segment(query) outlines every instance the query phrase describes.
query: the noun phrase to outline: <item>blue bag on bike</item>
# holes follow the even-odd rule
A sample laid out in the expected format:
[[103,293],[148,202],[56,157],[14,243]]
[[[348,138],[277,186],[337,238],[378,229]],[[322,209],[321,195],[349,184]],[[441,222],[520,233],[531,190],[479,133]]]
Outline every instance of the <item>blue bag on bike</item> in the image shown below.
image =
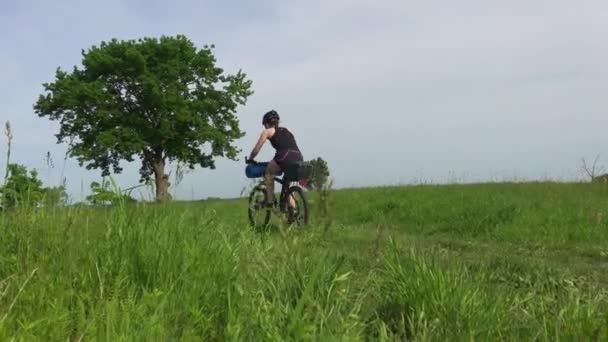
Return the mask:
[[259,163],[251,164],[247,165],[245,170],[246,176],[246,177],[251,178],[259,178],[264,176],[265,171],[268,164],[267,162],[262,162],[264,163]]

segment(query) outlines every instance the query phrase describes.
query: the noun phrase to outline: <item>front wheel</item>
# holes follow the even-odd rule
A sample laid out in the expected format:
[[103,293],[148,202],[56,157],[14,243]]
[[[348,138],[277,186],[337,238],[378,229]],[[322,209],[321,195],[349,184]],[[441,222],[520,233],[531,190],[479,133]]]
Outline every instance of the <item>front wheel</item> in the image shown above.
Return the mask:
[[308,204],[306,196],[304,191],[301,187],[295,186],[291,186],[288,191],[288,196],[292,197],[295,201],[295,208],[288,207],[288,220],[290,223],[294,223],[298,226],[303,226],[309,224],[309,219]]
[[270,209],[265,207],[265,204],[267,200],[267,195],[265,187],[260,185],[255,187],[251,192],[249,196],[249,200],[248,213],[250,224],[255,228],[259,229],[267,226],[270,221],[271,212]]

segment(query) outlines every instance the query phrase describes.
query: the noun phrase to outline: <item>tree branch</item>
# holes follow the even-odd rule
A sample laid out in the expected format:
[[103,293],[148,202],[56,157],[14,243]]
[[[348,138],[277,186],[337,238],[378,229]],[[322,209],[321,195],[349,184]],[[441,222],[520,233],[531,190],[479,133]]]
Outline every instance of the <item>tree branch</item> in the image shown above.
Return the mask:
[[585,158],[582,158],[582,164],[581,168],[591,179],[591,181],[595,180],[595,179],[598,175],[599,174],[603,172],[604,168],[601,166],[598,167],[597,163],[598,163],[600,155],[598,154],[594,160],[592,165],[588,166],[586,161]]

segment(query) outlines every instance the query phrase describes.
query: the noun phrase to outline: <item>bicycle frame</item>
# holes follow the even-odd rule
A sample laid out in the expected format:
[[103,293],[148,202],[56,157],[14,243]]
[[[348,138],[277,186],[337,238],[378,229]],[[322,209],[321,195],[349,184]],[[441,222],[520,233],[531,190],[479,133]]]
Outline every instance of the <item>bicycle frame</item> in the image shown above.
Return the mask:
[[[283,178],[276,176],[273,177],[274,181],[281,185],[281,190],[279,200],[279,209],[284,212],[285,208],[286,200],[286,194],[292,184],[295,184],[302,189],[306,189],[306,180],[295,180],[286,182]],[[264,185],[266,180],[262,179],[260,182],[260,184]]]
[[[289,181],[289,182],[285,184],[285,181],[281,178],[275,175],[274,180],[274,181],[280,184],[281,188],[278,205],[280,210],[283,211],[287,208],[285,208],[286,200],[286,194],[290,187],[291,186],[297,186],[305,190],[305,188],[302,183],[301,181]],[[265,187],[265,179],[261,179],[258,184],[264,185]]]
[[[268,224],[272,213],[273,212],[280,216],[287,213],[287,221],[292,223],[296,221],[298,225],[307,224],[309,215],[305,192],[307,192],[307,180],[303,178],[298,173],[295,177],[291,176],[292,172],[274,175],[271,180],[281,185],[280,196],[273,196],[274,200],[270,208],[255,197],[256,192],[263,192],[266,196],[267,190],[265,177],[265,169],[261,169],[257,166],[250,169],[246,169],[246,174],[248,178],[261,178],[256,186],[251,191],[249,197],[249,207],[248,211],[249,219],[252,225],[256,226],[256,220],[252,215],[260,210],[265,211],[264,224]],[[247,164],[259,164],[254,161],[246,160]],[[292,210],[291,202],[295,205]],[[264,196],[266,200],[269,199]]]
[[[284,212],[287,203],[287,199],[286,195],[291,185],[295,183],[297,187],[298,186],[302,188],[300,182],[296,181],[291,181],[286,183],[282,178],[278,177],[274,177],[274,181],[280,184],[281,186],[281,190],[279,200],[279,209]],[[264,183],[264,180],[262,180],[261,183]]]

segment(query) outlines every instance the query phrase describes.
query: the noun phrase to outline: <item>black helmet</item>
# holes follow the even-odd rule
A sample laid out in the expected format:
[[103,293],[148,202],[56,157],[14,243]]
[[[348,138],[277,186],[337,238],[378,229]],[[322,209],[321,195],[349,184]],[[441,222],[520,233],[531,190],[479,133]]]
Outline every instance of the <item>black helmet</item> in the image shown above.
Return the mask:
[[263,116],[262,124],[264,125],[271,122],[275,120],[278,121],[280,120],[279,114],[274,110],[272,110],[268,112]]

